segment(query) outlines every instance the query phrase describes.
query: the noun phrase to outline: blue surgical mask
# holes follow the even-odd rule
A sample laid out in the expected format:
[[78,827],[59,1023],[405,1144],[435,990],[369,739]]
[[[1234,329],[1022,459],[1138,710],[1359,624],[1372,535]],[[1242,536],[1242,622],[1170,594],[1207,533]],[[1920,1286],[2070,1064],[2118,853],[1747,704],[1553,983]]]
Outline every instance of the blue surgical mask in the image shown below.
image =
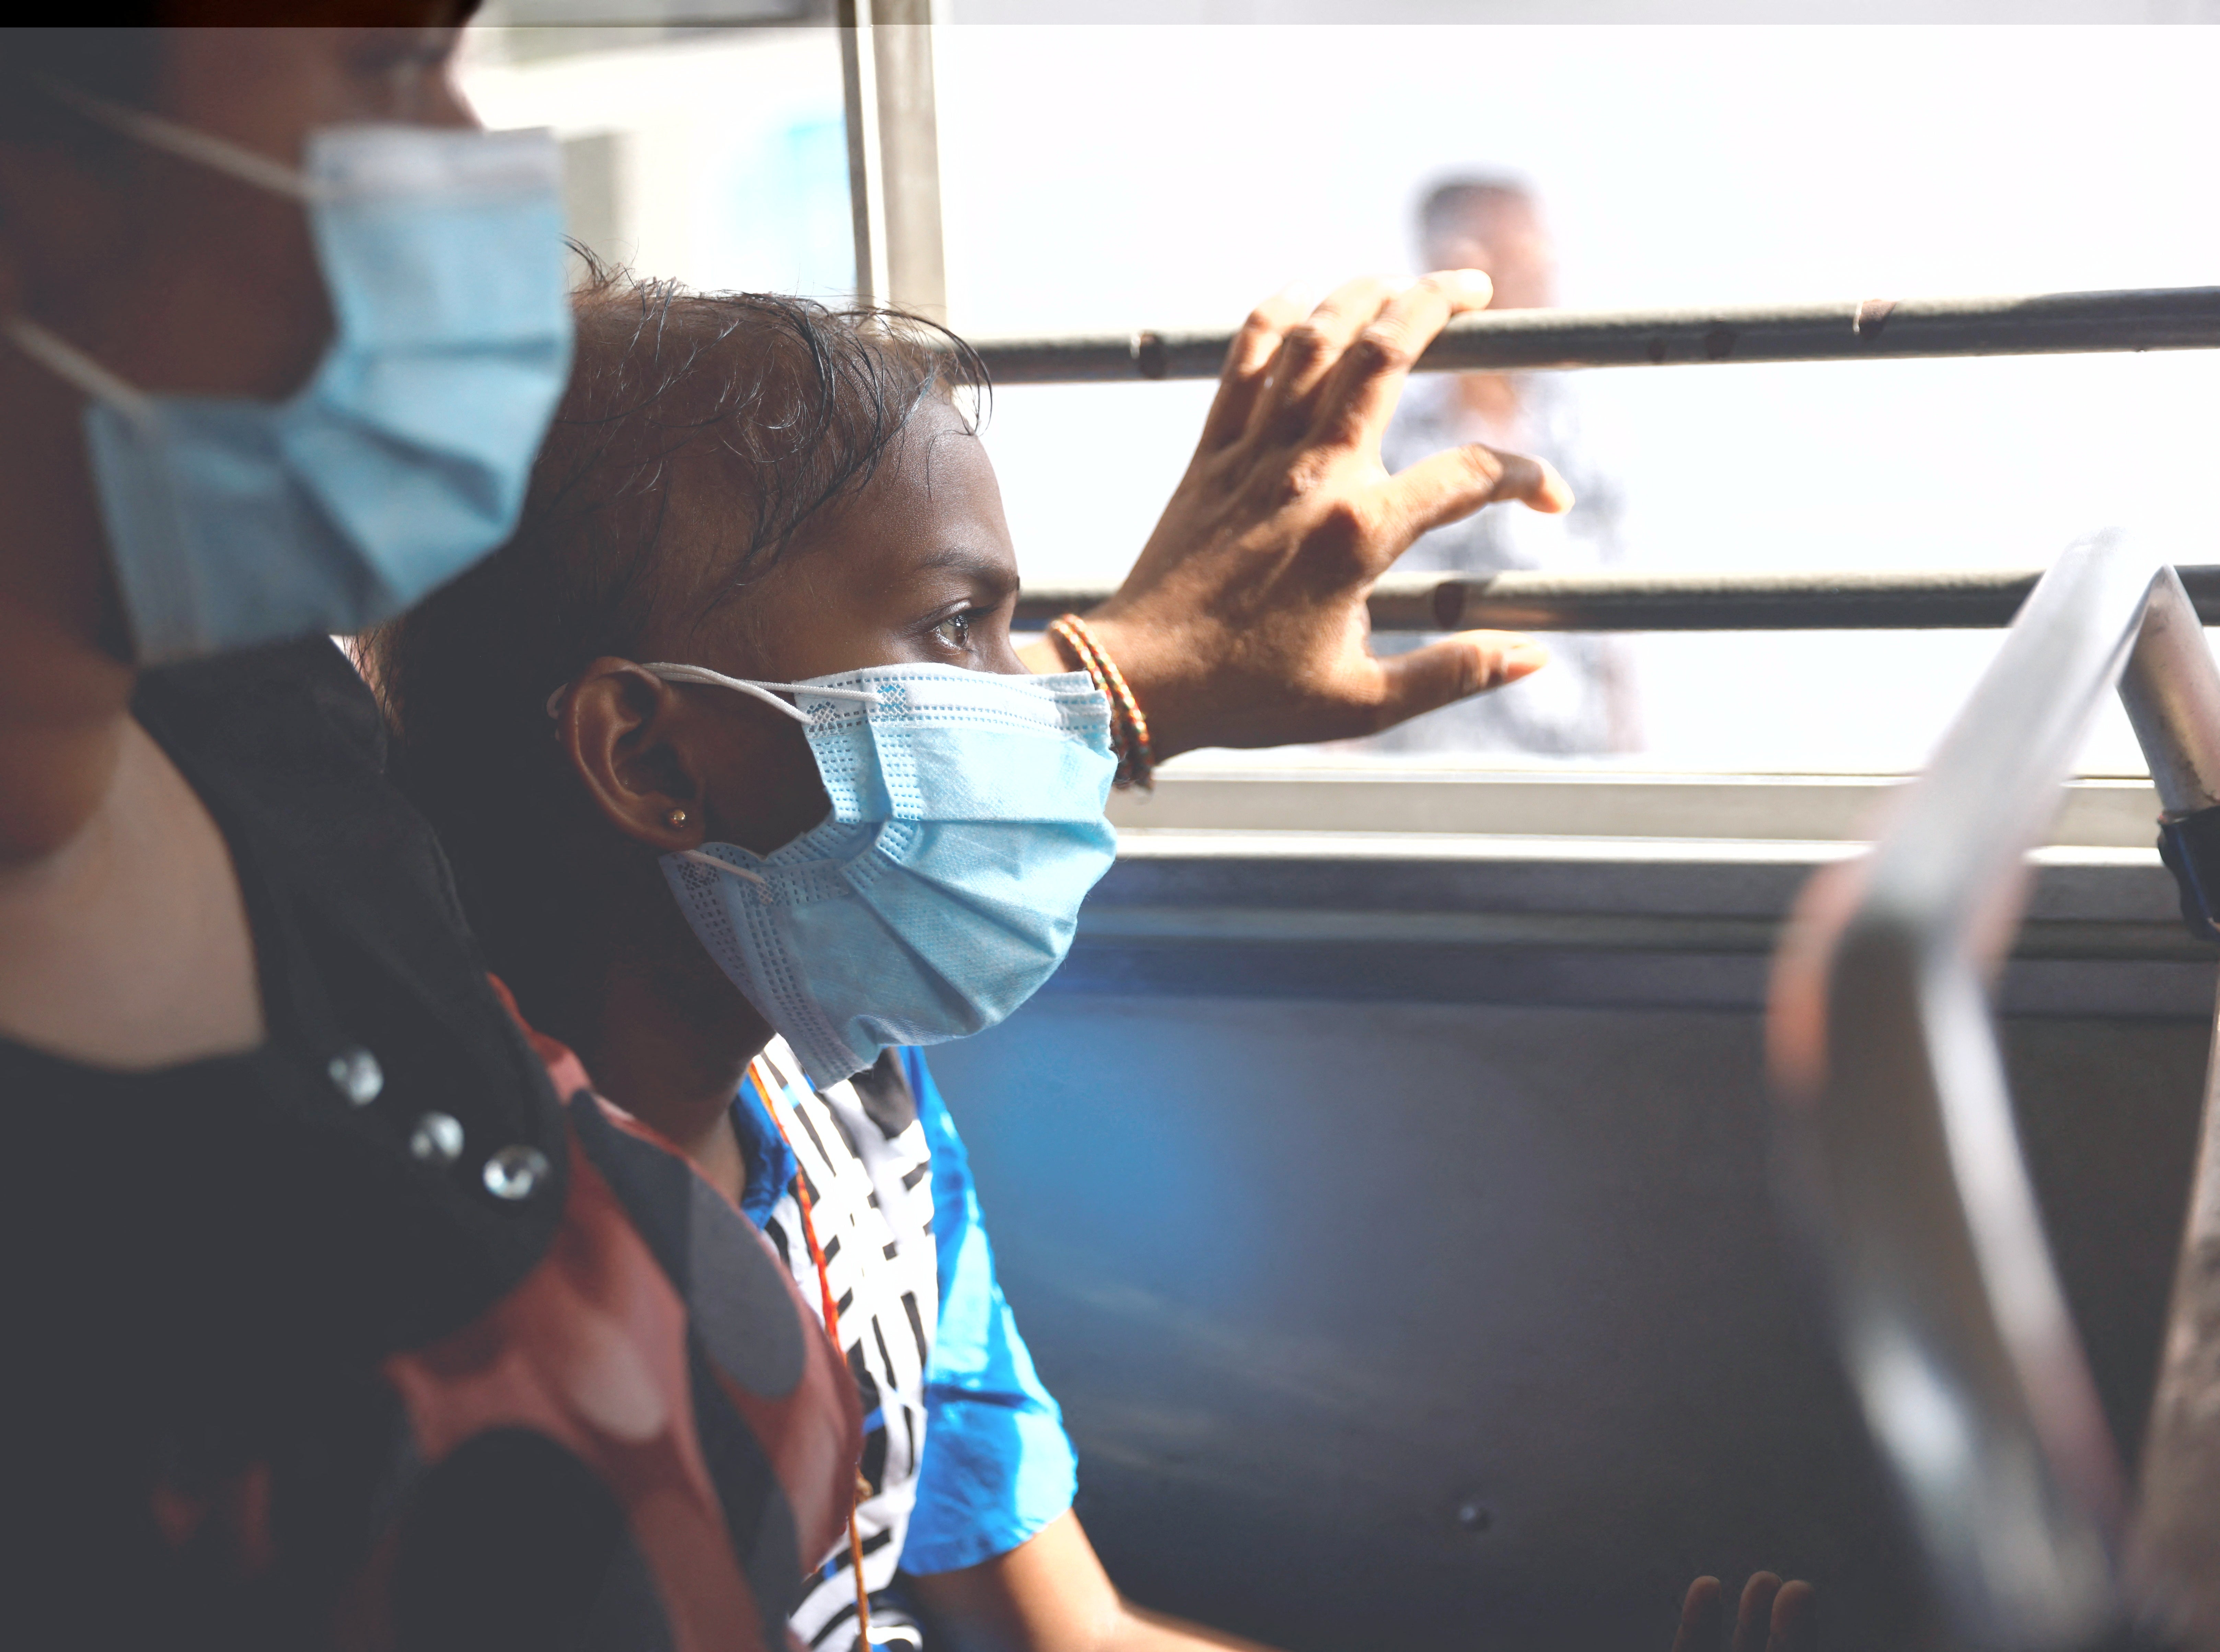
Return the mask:
[[74,346],[24,317],[5,323],[15,345],[87,393],[84,423],[93,477],[138,662],[152,665],[314,633],[351,633],[396,614],[496,548],[516,525],[534,456],[567,380],[571,345],[557,148],[551,135],[369,125],[313,132],[299,171],[219,138],[58,86],[62,99],[126,134],[305,203],[335,325],[330,346],[308,385],[285,402],[150,394],[124,382]]
[[664,876],[695,932],[727,976],[792,1048],[812,1084],[824,1088],[871,1064],[884,1046],[935,1043],[975,1033],[1007,1018],[1055,972],[1071,943],[1082,901],[1114,859],[1115,836],[1103,813],[1114,770],[1107,701],[1082,673],[1026,677],[921,664],[875,668],[789,685],[739,680],[691,666],[647,666],[667,680],[711,683],[747,693],[802,720],[833,809],[826,821],[767,857],[723,843],[663,857]]

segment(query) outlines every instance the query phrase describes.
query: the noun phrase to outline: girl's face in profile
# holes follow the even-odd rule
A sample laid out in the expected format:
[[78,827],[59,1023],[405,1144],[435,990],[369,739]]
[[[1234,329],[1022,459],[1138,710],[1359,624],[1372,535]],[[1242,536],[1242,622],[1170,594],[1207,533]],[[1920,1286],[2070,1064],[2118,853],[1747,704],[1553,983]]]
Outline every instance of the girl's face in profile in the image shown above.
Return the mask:
[[757,669],[733,674],[791,681],[877,665],[924,662],[1012,674],[1025,670],[1010,642],[1009,623],[1019,587],[1016,561],[995,477],[982,445],[951,407],[932,400],[920,406],[861,492],[826,511],[770,573],[751,583],[727,627],[713,612],[702,639],[727,658],[697,660],[722,670],[745,661]]
[[[995,476],[982,445],[951,406],[930,400],[917,409],[863,490],[826,514],[769,574],[751,584],[744,598],[711,614],[666,657],[747,678],[789,683],[889,664],[929,663],[1013,675],[1026,671],[1011,641],[1010,621],[1020,582]],[[813,757],[797,725],[738,694],[706,688],[691,691],[729,724],[732,761],[718,763],[707,798],[712,815],[745,826],[747,834],[726,839],[765,854],[820,822],[831,808]]]

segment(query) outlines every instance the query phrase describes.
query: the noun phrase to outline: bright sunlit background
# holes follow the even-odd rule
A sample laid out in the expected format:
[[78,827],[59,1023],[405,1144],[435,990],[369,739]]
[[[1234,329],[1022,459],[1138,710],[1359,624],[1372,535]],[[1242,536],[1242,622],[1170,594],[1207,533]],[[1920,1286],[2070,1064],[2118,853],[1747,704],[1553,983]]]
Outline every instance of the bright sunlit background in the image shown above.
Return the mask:
[[[967,334],[1229,325],[1275,288],[1412,264],[1412,209],[1432,180],[1459,171],[1521,173],[1538,189],[1556,239],[1562,303],[1649,305],[2210,284],[2220,266],[2220,44],[2207,28],[1017,25],[966,22],[960,3],[935,46],[951,321]],[[2220,515],[2207,497],[2220,358],[2189,352],[2135,357],[1607,371],[1576,375],[1583,412],[1625,496],[1630,570],[2033,565],[2091,527],[2142,523],[2181,561],[2220,561]],[[492,125],[552,124],[567,139],[574,227],[603,253],[699,285],[839,292],[851,281],[838,43],[828,28],[474,31],[465,86]],[[1995,646],[1996,633],[1643,637],[1633,645],[1648,767],[1886,770],[1916,766]],[[1138,384],[1005,390],[988,431],[1029,580],[1113,583],[1138,550],[1184,461],[1210,387]],[[2090,748],[2092,769],[2141,767],[2117,715]]]

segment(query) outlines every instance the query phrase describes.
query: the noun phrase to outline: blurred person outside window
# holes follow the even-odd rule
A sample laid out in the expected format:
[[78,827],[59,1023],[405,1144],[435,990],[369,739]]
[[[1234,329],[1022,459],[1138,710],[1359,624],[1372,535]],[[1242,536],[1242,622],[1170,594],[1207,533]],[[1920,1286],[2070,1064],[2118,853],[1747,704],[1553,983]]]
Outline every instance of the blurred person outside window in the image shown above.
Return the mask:
[[[1444,449],[1479,440],[1545,458],[1565,477],[1576,498],[1571,513],[1550,518],[1530,513],[1481,513],[1426,533],[1399,560],[1398,570],[1475,576],[1510,570],[1584,570],[1610,566],[1621,559],[1622,496],[1583,429],[1577,394],[1565,374],[1545,372],[1480,372],[1412,378],[1382,443],[1382,463],[1396,472]],[[1552,669],[1494,695],[1456,704],[1374,738],[1369,748],[1394,751],[1506,751],[1560,756],[1600,755],[1637,750],[1642,743],[1627,649],[1619,639],[1590,635],[1549,637]],[[1554,248],[1532,187],[1511,177],[1460,176],[1440,183],[1426,194],[1419,212],[1420,268],[1483,270],[1494,281],[1494,310],[1548,308],[1554,304]]]

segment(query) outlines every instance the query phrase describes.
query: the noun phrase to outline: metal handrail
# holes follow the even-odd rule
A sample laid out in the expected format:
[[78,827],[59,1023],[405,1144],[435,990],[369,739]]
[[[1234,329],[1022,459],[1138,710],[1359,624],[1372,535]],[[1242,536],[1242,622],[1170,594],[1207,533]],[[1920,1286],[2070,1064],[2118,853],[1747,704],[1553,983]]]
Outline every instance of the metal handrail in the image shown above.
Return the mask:
[[[1655,632],[1843,629],[2000,628],[2010,625],[2043,573],[2039,568],[1933,571],[1606,574],[1512,571],[1470,577],[1391,573],[1373,588],[1368,604],[1373,630],[1384,633],[1438,632],[1484,627],[1526,631]],[[1107,585],[1027,588],[1020,596],[1014,622],[1036,628],[1063,613],[1087,611],[1113,595]],[[2204,624],[2220,625],[2220,566],[2192,566],[2176,570]]]
[[[1416,365],[1420,371],[1889,359],[2184,349],[2220,346],[2220,288],[2201,287],[1986,297],[1892,300],[1616,311],[1541,309],[1494,312],[1459,318],[1447,327]],[[988,338],[971,340],[996,384],[1212,378],[1219,377],[1233,335],[1227,330],[1143,331],[1114,334]]]
[[[2220,346],[2220,286],[2006,296],[1618,311],[1523,310],[1470,315],[1450,322],[1416,364],[1419,371],[1885,359],[2192,349]],[[1995,627],[2010,624],[2040,570],[1878,573],[1581,575],[1517,571],[1461,578],[1390,576],[1374,590],[1369,606],[1375,631],[1422,632],[1481,627],[1592,632]],[[1143,331],[1127,334],[971,340],[995,384],[1215,378],[1234,337],[1231,331]],[[1032,626],[1107,600],[1107,586],[1031,589],[1020,599],[1017,622]],[[2207,623],[2220,623],[2220,569],[2181,570]]]
[[[1830,1281],[1838,1342],[1868,1423],[1894,1474],[1953,1625],[1967,1645],[2058,1650],[2090,1645],[2125,1618],[2123,1476],[2048,1252],[2017,1142],[1986,987],[2017,926],[2025,852],[2037,841],[2092,720],[2116,684],[2127,703],[2168,817],[2210,807],[2220,797],[2220,679],[2186,594],[2174,574],[2111,534],[2077,544],[2044,576],[1923,777],[1907,790],[1870,854],[1814,878],[1778,959],[1768,1030],[1782,1117],[1782,1187],[1788,1210],[1815,1241]],[[2186,1518],[2209,1537],[2216,1521],[2209,1506]]]

